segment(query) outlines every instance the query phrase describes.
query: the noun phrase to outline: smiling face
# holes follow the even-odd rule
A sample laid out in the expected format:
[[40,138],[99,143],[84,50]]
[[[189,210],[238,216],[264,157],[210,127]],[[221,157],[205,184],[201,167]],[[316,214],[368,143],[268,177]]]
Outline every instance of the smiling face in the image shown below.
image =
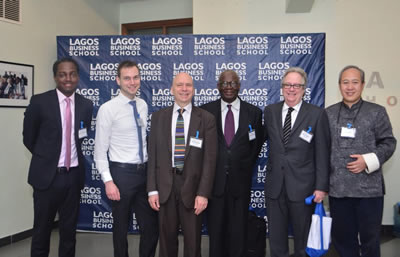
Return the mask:
[[295,88],[293,85],[300,85],[298,84],[304,85],[305,82],[303,78],[299,73],[295,72],[291,72],[287,74],[282,83],[283,85],[286,84],[291,85],[293,86],[287,87],[283,86],[282,89],[285,103],[290,107],[293,107],[300,103],[305,92],[305,90],[304,86],[298,87],[300,88]]
[[191,77],[191,76],[186,73],[180,73],[174,78],[171,90],[172,96],[173,94],[175,98],[175,102],[181,107],[184,107],[190,103],[194,94],[194,88],[193,81]]
[[228,103],[232,103],[238,96],[238,94],[240,90],[240,83],[239,78],[235,72],[233,71],[226,71],[221,74],[217,86],[220,93],[221,97],[224,101]]
[[361,96],[364,86],[365,83],[363,83],[361,77],[361,73],[357,69],[351,68],[346,70],[342,73],[342,74],[339,85],[341,94],[342,94],[343,98],[343,102],[350,107],[361,99]]
[[136,95],[137,92],[140,87],[140,76],[138,68],[135,66],[131,67],[125,67],[120,70],[120,76],[117,76],[116,80],[118,85],[120,86],[120,89],[122,94],[130,99],[133,99]]
[[56,73],[55,74],[54,79],[58,90],[68,97],[72,95],[75,91],[77,87],[79,81],[79,77],[78,73],[77,68],[74,63],[70,62],[62,62],[58,64]]

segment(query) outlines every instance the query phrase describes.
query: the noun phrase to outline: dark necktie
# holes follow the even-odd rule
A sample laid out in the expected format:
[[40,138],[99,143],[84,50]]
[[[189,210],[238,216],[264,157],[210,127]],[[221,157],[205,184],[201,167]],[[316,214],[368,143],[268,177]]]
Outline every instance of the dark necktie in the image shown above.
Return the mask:
[[139,124],[140,115],[139,114],[136,105],[136,101],[130,101],[129,103],[132,105],[133,109],[134,118],[137,130],[137,133],[139,145],[139,156],[142,164],[144,162],[143,151],[142,131],[141,127]]
[[71,99],[67,97],[68,98],[65,98],[66,103],[65,116],[65,127],[66,125],[65,134],[66,132],[65,138],[66,148],[65,159],[64,164],[67,169],[68,170],[69,170],[71,163],[71,136],[72,124],[71,103]]
[[175,139],[174,160],[175,168],[182,170],[184,165],[185,149],[185,143],[184,124],[184,120],[182,114],[185,110],[184,108],[178,110],[178,115],[176,123]]
[[224,128],[225,140],[227,145],[230,146],[231,143],[233,139],[235,133],[234,124],[234,118],[233,113],[231,109],[232,105],[227,105],[228,109],[228,111],[225,118],[225,124]]
[[295,108],[289,107],[287,114],[285,118],[283,130],[283,141],[285,146],[287,145],[291,132],[291,114],[294,109]]

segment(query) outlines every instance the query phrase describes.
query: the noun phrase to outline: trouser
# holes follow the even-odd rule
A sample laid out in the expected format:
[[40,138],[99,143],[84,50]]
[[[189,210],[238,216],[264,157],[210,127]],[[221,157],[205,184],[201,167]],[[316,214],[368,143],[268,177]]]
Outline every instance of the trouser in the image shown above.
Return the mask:
[[134,165],[128,165],[112,162],[110,165],[110,170],[114,181],[120,192],[120,201],[112,201],[113,222],[113,235],[114,257],[129,257],[127,235],[131,219],[134,211],[139,225],[140,234],[139,257],[154,257],[158,239],[158,223],[157,212],[153,211],[148,202],[148,198],[146,190],[146,167]]
[[45,190],[34,189],[33,195],[34,203],[34,221],[31,248],[31,257],[45,257],[49,256],[50,239],[55,217],[58,212],[59,216],[59,257],[75,257],[76,230],[79,208],[80,191],[79,184],[79,168],[73,167],[69,171],[63,170],[62,172],[58,168],[54,179],[49,188]]
[[353,257],[357,256],[368,257],[380,257],[380,243],[379,239],[383,212],[383,197],[369,198],[348,198],[350,197],[341,198],[329,197],[330,209],[330,213],[332,217],[332,241],[337,251],[341,257]]

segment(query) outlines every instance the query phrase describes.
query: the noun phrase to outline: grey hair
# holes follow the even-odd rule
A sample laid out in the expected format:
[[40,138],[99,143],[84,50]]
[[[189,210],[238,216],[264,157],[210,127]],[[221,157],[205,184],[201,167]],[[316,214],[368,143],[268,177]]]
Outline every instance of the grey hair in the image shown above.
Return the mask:
[[305,71],[302,68],[298,67],[290,67],[290,68],[286,70],[282,78],[281,82],[281,86],[283,86],[283,82],[286,76],[290,73],[294,72],[300,74],[304,81],[304,87],[308,86],[307,85],[307,75]]
[[350,65],[346,66],[341,70],[339,74],[338,83],[340,84],[342,76],[345,71],[349,69],[355,69],[359,71],[360,72],[361,82],[362,83],[366,82],[365,81],[365,73],[362,69],[357,66],[353,65]]

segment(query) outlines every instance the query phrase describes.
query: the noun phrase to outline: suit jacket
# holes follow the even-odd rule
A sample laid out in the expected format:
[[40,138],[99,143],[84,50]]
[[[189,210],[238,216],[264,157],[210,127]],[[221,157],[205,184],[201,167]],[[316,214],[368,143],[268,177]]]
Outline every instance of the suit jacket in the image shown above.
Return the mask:
[[[263,143],[262,112],[260,109],[244,101],[240,100],[239,125],[232,142],[230,146],[227,146],[224,135],[222,126],[221,107],[221,101],[220,99],[201,106],[201,107],[214,115],[217,124],[218,142],[218,153],[217,168],[214,182],[213,191],[213,196],[220,196],[224,194],[227,180],[226,172],[230,174],[227,187],[230,194],[236,196],[248,195],[250,192],[252,175],[254,166]],[[249,141],[249,124],[256,133],[256,139]]]
[[[217,148],[216,126],[214,117],[207,112],[193,105],[186,146],[183,174],[184,183],[181,189],[181,198],[184,204],[188,208],[194,208],[194,201],[196,196],[210,197],[214,178],[216,162]],[[172,165],[172,156],[171,127],[173,106],[161,110],[152,114],[150,135],[148,149],[149,153],[147,191],[158,191],[159,195],[159,200],[161,204],[165,203],[168,199],[172,189],[173,180]],[[198,130],[199,138],[203,140],[202,149],[190,145],[190,137],[195,137]]]
[[[58,164],[61,151],[62,139],[62,123],[58,98],[56,90],[51,90],[44,93],[32,96],[30,103],[25,113],[23,128],[23,143],[32,154],[32,157],[29,170],[28,181],[35,189],[44,190],[50,186],[56,174],[56,169]],[[77,150],[80,176],[80,186],[83,187],[85,178],[84,159],[81,149],[81,144],[83,140],[78,138],[78,134],[81,121],[83,121],[84,128],[90,128],[92,115],[93,105],[91,101],[75,93],[75,135],[74,137]]]
[[[265,131],[269,146],[269,154],[267,168],[265,190],[266,196],[274,199],[278,198],[284,182],[289,199],[293,201],[302,201],[316,190],[328,192],[329,186],[329,170],[330,142],[330,135],[328,119],[325,110],[316,106],[303,102],[300,109],[292,129],[286,149],[283,142],[282,113],[283,102],[266,106],[264,113],[264,120]],[[313,137],[310,143],[307,142],[299,137],[303,130],[307,131],[310,126],[312,129]]]

